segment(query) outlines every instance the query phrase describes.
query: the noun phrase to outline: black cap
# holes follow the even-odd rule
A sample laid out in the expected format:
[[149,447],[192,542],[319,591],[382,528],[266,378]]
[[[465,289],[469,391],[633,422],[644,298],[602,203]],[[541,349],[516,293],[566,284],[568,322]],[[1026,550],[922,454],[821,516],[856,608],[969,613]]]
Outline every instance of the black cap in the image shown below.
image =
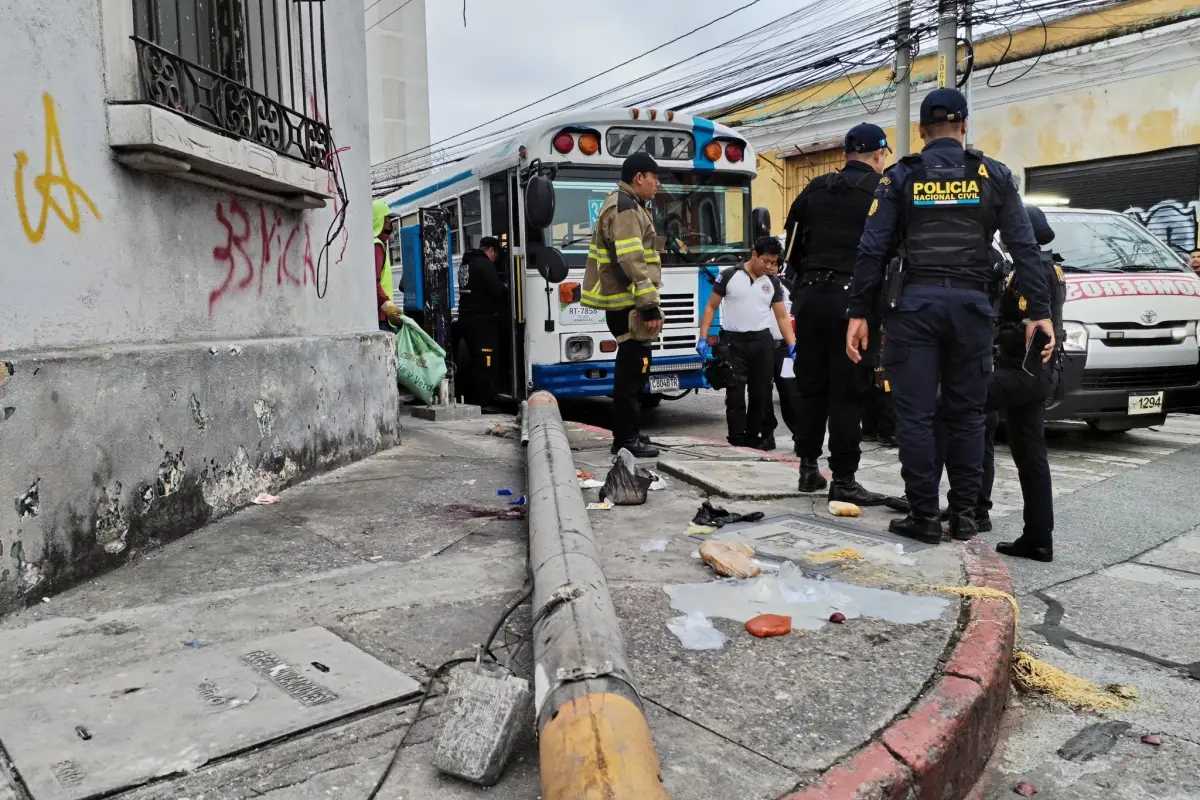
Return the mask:
[[891,151],[884,132],[880,127],[866,122],[855,126],[847,133],[845,140],[845,152],[862,154],[875,152],[882,149]]
[[1054,239],[1056,234],[1050,225],[1046,216],[1043,210],[1035,206],[1026,206],[1026,211],[1031,223],[1037,244],[1043,247],[1050,244]]
[[659,168],[658,163],[646,152],[637,152],[625,159],[622,166],[621,180],[627,183],[631,182],[636,175],[642,173],[652,173],[657,175]]
[[927,125],[943,122],[955,122],[964,120],[968,115],[968,106],[966,98],[959,90],[951,88],[938,88],[928,94],[922,102],[920,110],[920,124]]

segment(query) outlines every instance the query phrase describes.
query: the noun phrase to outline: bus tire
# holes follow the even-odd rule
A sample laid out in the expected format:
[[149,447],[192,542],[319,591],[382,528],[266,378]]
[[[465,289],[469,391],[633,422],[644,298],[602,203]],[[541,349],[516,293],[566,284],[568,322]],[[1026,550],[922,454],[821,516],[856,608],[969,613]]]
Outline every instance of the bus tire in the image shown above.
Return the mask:
[[664,398],[662,394],[655,394],[643,393],[640,397],[640,401],[642,409],[655,409],[661,404]]

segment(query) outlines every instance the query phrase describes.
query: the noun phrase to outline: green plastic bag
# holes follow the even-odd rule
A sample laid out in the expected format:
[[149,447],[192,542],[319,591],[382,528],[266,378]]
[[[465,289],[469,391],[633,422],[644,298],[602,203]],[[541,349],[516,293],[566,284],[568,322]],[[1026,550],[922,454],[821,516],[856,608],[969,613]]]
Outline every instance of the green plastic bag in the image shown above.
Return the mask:
[[406,316],[401,318],[401,326],[396,334],[397,376],[400,383],[426,404],[432,404],[439,385],[445,377],[447,372],[445,351],[422,329],[412,320]]

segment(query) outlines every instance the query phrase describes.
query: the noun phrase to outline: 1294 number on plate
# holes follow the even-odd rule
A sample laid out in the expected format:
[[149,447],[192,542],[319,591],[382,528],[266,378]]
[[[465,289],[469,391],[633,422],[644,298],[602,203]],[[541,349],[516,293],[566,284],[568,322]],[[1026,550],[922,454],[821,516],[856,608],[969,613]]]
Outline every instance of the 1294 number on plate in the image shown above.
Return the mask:
[[1129,393],[1128,398],[1128,415],[1141,415],[1162,414],[1164,393],[1160,391],[1155,393]]

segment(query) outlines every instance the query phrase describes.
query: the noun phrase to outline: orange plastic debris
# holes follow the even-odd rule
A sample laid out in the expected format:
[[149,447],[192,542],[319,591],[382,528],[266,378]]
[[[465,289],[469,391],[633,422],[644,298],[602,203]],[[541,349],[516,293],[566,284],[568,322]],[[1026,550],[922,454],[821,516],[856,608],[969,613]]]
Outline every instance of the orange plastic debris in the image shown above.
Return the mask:
[[785,635],[792,631],[792,622],[791,617],[771,614],[762,614],[745,623],[746,630],[753,635],[760,638],[764,638]]

